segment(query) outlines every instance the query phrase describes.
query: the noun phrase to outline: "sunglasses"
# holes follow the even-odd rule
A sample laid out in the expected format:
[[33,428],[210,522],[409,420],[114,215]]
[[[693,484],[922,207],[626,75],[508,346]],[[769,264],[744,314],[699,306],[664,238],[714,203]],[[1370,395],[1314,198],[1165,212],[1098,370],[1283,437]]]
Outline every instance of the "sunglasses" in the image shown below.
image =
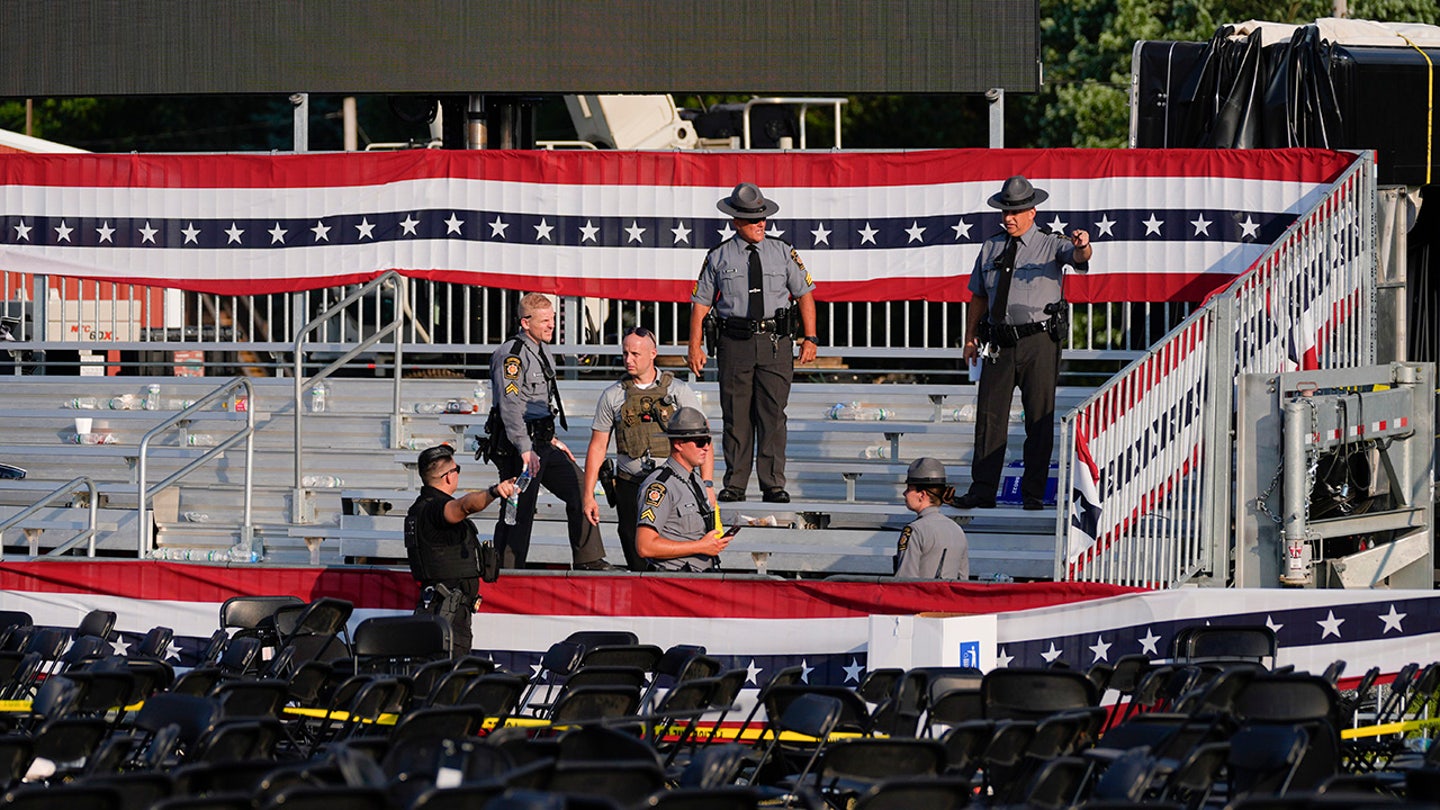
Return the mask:
[[634,336],[650,340],[658,345],[658,339],[655,333],[647,328],[642,326],[638,326],[627,329],[621,339]]
[[768,220],[765,216],[758,218],[735,218],[740,222],[747,225],[751,225],[764,223]]
[[461,470],[461,466],[457,464],[454,468],[445,472],[442,476],[443,477],[450,475],[452,473],[458,474]]
[[686,440],[692,443],[698,448],[703,448],[708,446],[712,443],[712,439],[708,437],[703,437]]

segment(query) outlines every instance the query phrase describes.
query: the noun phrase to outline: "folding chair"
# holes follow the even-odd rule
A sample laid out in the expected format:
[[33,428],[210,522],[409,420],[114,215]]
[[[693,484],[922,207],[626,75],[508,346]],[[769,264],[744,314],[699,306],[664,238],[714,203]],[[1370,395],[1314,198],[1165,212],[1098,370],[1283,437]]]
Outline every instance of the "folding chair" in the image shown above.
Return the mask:
[[[747,784],[760,784],[765,770],[776,759],[777,751],[799,756],[809,755],[795,780],[796,784],[803,784],[825,747],[829,736],[837,727],[843,711],[841,700],[833,696],[815,693],[801,693],[788,702],[782,714],[773,716],[757,744],[763,743],[767,732],[770,739],[758,758]],[[782,743],[782,735],[788,732],[812,738],[813,743],[803,747],[786,749]],[[767,702],[767,711],[775,704]]]
[[409,614],[397,616],[372,617],[362,620],[356,627],[353,638],[354,672],[380,672],[398,675],[410,675],[421,665],[449,658],[450,626],[443,618],[432,614]]
[[996,668],[985,674],[979,687],[986,719],[1008,719],[1039,720],[1051,715],[1071,710],[1092,708],[1099,704],[1095,686],[1083,673],[1071,670],[1020,668]]
[[900,778],[938,777],[944,770],[946,761],[946,748],[938,741],[909,738],[857,738],[841,741],[826,747],[812,779],[805,783],[793,783],[786,786],[812,788],[829,804],[839,810],[845,810],[860,794],[885,781]]
[[75,638],[94,637],[107,641],[111,639],[113,629],[117,618],[115,612],[95,609],[88,612],[77,626],[74,633]]
[[919,807],[928,810],[953,810],[968,806],[972,789],[969,781],[950,777],[931,779],[903,779],[886,781],[872,788],[858,799],[853,810],[912,810]]

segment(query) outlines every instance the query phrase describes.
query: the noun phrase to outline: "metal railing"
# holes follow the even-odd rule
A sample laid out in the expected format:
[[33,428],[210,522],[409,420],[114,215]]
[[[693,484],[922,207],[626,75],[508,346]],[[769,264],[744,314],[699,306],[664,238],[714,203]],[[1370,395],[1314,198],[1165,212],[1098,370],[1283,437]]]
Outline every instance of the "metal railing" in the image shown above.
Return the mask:
[[[89,541],[88,556],[95,557],[95,538],[97,531],[98,490],[93,480],[87,476],[75,478],[51,491],[26,508],[0,523],[0,539],[6,530],[21,524],[28,518],[37,513],[60,497],[70,495],[83,487],[88,493],[88,526],[48,552],[46,556],[58,556],[82,542]],[[0,543],[0,557],[3,557],[3,543]]]
[[[389,436],[392,447],[399,447],[402,433],[401,394],[404,345],[402,339],[402,315],[412,311],[405,296],[406,279],[396,271],[389,271],[351,292],[311,320],[297,332],[293,346],[294,468],[292,521],[296,523],[311,523],[308,507],[308,493],[303,484],[305,463],[304,440],[304,397],[315,385],[389,335],[394,335],[391,369],[393,384],[393,403]],[[379,326],[340,356],[309,377],[305,376],[305,344],[308,335],[326,325],[354,304],[385,288],[394,288],[399,294],[391,308],[391,316],[385,325]]]
[[[1235,534],[1232,498],[1234,385],[1238,374],[1287,371],[1287,366],[1331,369],[1373,364],[1375,360],[1376,188],[1373,155],[1366,153],[1241,276],[1134,362],[1062,418],[1055,578],[1164,588],[1206,576],[1227,584]],[[1098,470],[1094,505],[1083,495],[1086,476],[1076,463],[1077,451],[1086,451]],[[1073,527],[1077,518],[1087,531]]]
[[[253,522],[253,488],[255,416],[254,384],[246,377],[236,377],[224,383],[147,432],[139,443],[137,467],[137,551],[141,559],[149,558],[153,550],[153,526],[148,510],[149,501],[157,494],[241,442],[246,443],[243,469],[243,513],[239,545],[252,550],[256,539]],[[153,486],[148,486],[149,455],[152,442],[158,436],[177,429],[184,435],[193,415],[217,403],[234,401],[233,393],[243,389],[246,424],[234,434],[224,438],[202,455],[192,460]]]

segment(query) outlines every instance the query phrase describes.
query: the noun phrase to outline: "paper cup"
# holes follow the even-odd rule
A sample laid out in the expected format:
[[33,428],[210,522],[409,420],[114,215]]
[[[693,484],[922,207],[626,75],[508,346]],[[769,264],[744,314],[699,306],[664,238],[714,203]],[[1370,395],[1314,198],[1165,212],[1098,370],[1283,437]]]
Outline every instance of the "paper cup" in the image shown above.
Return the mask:
[[969,361],[968,366],[969,379],[973,383],[979,383],[981,376],[983,359],[977,357]]
[[89,434],[92,430],[93,418],[83,417],[78,417],[74,419],[75,427],[75,432],[79,435]]

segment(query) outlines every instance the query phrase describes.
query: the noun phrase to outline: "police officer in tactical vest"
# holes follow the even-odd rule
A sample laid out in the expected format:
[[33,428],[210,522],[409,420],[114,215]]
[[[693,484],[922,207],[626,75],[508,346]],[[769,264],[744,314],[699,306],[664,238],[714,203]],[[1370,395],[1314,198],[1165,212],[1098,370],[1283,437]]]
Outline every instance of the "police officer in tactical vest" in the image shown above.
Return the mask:
[[[643,326],[627,330],[621,342],[627,375],[603,391],[596,405],[591,438],[585,457],[585,477],[582,485],[585,515],[593,525],[599,525],[599,506],[594,494],[598,482],[617,513],[617,531],[629,570],[646,571],[649,566],[636,550],[635,535],[640,482],[670,456],[670,443],[664,430],[674,413],[683,406],[701,410],[698,395],[683,381],[654,367],[659,352],[654,332]],[[702,471],[708,498],[713,499],[713,453],[706,458]],[[616,459],[612,463],[605,458],[612,433],[616,441]]]
[[419,610],[432,612],[442,617],[451,627],[451,656],[457,658],[470,654],[472,641],[471,617],[479,603],[479,580],[481,576],[481,549],[475,525],[468,519],[469,515],[480,512],[497,499],[508,497],[514,490],[513,480],[499,482],[482,491],[470,492],[455,498],[461,467],[453,458],[453,449],[446,444],[422,450],[418,458],[418,468],[423,486],[418,497],[408,510],[404,525],[404,539],[411,572],[421,586]]

